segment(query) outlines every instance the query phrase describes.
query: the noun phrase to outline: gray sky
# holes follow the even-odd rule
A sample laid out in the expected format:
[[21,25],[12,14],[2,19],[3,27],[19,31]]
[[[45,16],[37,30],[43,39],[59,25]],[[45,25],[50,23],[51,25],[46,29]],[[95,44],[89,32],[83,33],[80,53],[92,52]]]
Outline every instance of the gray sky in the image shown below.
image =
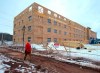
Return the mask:
[[97,35],[99,39],[100,37],[100,31],[99,27],[100,23],[100,0],[0,0],[0,32],[6,32],[12,34],[13,34],[13,20],[16,15],[17,15],[26,8],[33,3],[36,2],[43,6],[56,12],[64,16],[69,19],[81,24],[82,25],[86,27],[90,27],[93,31],[97,32]]

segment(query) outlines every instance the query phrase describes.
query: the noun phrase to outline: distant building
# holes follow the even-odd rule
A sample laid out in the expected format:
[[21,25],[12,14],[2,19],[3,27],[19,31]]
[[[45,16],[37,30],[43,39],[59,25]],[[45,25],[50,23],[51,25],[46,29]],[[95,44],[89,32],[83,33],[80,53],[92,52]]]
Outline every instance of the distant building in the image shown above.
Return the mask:
[[50,41],[56,42],[69,41],[80,41],[85,43],[89,43],[91,37],[92,38],[94,39],[98,37],[97,36],[96,32],[92,31],[89,27],[87,28],[78,23],[75,22],[70,20],[63,16],[57,13],[42,6],[36,3],[34,3],[27,8],[14,18],[14,28],[13,41],[16,43],[22,44],[23,42],[23,31],[22,29],[24,25],[25,27],[25,33],[24,31],[25,35],[24,38],[25,42],[30,41],[31,43],[35,43],[52,42]]
[[90,44],[100,44],[100,39],[91,39]]
[[7,43],[5,42],[12,42],[12,38],[13,39],[11,34],[5,33],[0,33],[0,45],[3,45]]

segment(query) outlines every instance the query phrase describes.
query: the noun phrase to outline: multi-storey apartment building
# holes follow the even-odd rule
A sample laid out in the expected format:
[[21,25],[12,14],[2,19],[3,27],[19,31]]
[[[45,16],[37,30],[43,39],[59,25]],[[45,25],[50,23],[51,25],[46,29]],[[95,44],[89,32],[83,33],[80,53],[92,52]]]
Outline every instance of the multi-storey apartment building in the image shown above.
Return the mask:
[[[95,38],[97,37],[96,33],[89,28],[87,28],[75,22],[70,20],[63,16],[57,13],[42,6],[36,3],[34,3],[27,8],[14,18],[14,29],[13,40],[15,43],[19,43],[19,44],[23,43],[23,39],[25,42],[30,41],[32,43],[41,43],[46,42],[44,43],[52,41],[55,42],[69,41],[80,41],[86,43],[88,43],[90,38]],[[22,27],[25,27],[25,31],[21,30],[24,28]]]

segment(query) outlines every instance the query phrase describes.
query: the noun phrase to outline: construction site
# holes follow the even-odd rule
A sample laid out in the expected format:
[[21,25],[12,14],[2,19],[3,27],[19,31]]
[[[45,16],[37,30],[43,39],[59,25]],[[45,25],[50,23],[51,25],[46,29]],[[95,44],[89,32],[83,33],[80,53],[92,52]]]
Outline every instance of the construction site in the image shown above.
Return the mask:
[[[19,45],[13,45],[15,44],[9,45],[1,45],[0,48],[0,72],[5,73],[10,73],[8,72],[15,73],[79,73],[77,72],[82,73],[100,73],[100,54],[98,52],[100,51],[99,46],[84,45],[86,46],[79,49],[78,47],[78,49],[64,46],[60,46],[59,44],[55,44],[52,42],[47,45],[48,44],[31,44],[32,46],[33,51],[32,52],[32,57],[30,62],[29,57],[28,57],[26,61],[23,60],[24,56],[24,50],[23,46]],[[96,54],[95,52],[96,50]]]
[[[86,27],[65,17],[43,6],[36,3],[33,3],[28,7],[16,16],[15,15],[13,23],[14,25],[13,30],[13,34],[14,35],[10,35],[10,40],[11,38],[14,40],[8,42],[5,38],[5,36],[2,32],[0,39],[0,73],[100,73],[100,41],[97,41],[97,33],[93,31],[90,27]],[[29,56],[24,61],[25,51],[25,46],[27,42],[30,42],[31,48],[32,49],[31,56],[31,60]],[[7,34],[6,37],[8,38]]]

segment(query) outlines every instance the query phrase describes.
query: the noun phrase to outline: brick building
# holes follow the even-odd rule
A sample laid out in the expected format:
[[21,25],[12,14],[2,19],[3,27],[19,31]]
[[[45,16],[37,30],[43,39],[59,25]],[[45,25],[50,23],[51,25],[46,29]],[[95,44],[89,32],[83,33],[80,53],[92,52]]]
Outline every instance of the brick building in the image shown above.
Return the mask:
[[[25,42],[30,41],[32,43],[44,43],[52,41],[57,42],[68,41],[66,40],[71,41],[81,41],[85,43],[88,43],[90,38],[95,38],[97,37],[96,33],[89,28],[87,28],[75,22],[70,20],[63,16],[57,13],[42,6],[36,3],[34,3],[27,8],[14,18],[14,28],[13,41],[16,43],[22,44],[23,43],[23,39]],[[23,29],[23,26],[25,26],[25,32],[21,29]],[[22,37],[24,36],[24,38]],[[24,32],[24,35],[23,34]]]

